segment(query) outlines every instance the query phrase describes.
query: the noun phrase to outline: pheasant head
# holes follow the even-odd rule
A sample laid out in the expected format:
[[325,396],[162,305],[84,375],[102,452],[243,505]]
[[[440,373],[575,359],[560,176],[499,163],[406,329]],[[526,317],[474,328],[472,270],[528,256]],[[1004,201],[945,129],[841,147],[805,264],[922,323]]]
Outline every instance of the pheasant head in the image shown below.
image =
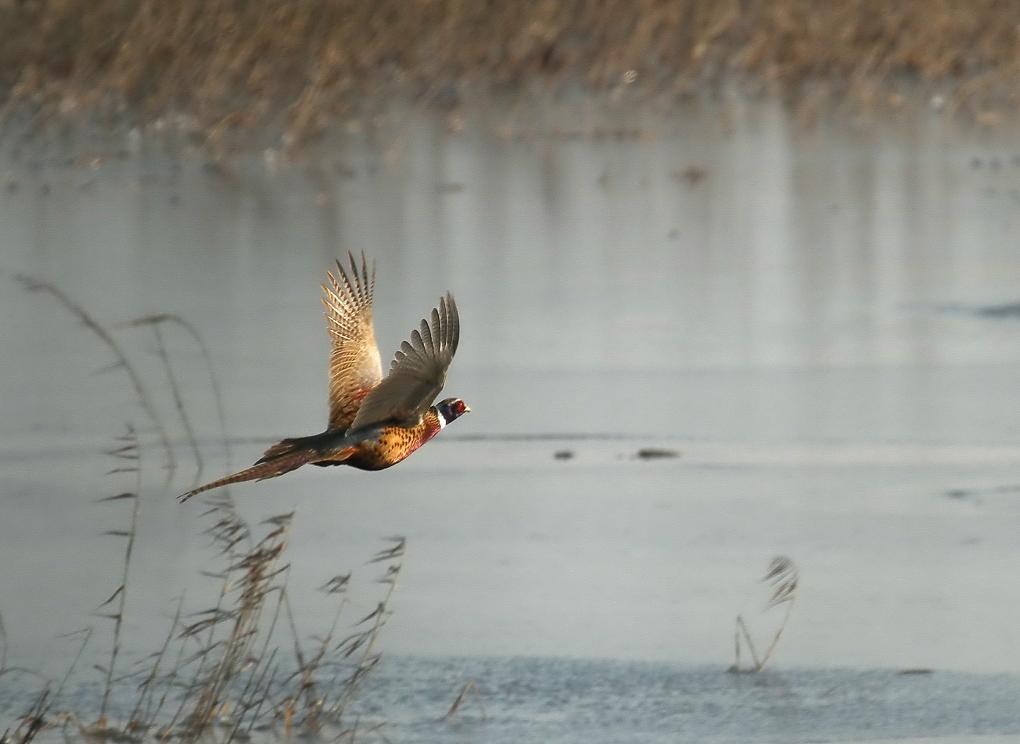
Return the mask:
[[443,427],[462,415],[471,411],[470,407],[462,400],[458,398],[447,398],[436,404],[436,409],[441,421]]

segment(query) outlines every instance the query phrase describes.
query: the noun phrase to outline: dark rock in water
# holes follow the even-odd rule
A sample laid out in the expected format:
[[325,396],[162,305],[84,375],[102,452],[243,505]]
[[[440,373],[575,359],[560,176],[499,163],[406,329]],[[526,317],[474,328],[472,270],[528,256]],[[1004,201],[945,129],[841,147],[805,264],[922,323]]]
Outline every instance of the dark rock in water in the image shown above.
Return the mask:
[[692,165],[680,170],[674,171],[673,176],[678,180],[684,180],[692,187],[697,186],[708,174],[707,168],[697,165]]
[[935,306],[936,311],[956,314],[961,314],[995,319],[1010,318],[1020,318],[1020,301],[991,305],[946,304]]
[[640,448],[636,454],[636,458],[645,460],[656,459],[675,458],[680,456],[679,452],[674,450],[662,448],[649,448]]
[[1020,485],[1014,484],[1003,484],[994,486],[968,489],[966,488],[956,488],[945,490],[942,494],[948,498],[958,500],[975,498],[980,504],[980,497],[990,495],[1007,495],[1020,493]]
[[573,458],[576,454],[571,450],[557,450],[554,454],[554,459],[559,460],[568,460]]
[[977,308],[976,313],[982,316],[995,318],[1016,317],[1020,317],[1020,302],[1015,302],[996,305],[985,306]]
[[897,674],[903,676],[916,676],[933,674],[934,670],[929,668],[906,668],[898,671]]

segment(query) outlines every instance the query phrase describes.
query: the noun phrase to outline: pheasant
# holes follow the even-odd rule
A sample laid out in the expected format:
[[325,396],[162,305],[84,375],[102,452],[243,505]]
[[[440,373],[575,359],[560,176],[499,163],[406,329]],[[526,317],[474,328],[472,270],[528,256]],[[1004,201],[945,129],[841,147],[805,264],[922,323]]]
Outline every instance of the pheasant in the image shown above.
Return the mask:
[[350,271],[337,261],[335,274],[328,271],[322,297],[331,345],[329,376],[329,420],[326,430],[316,435],[284,439],[270,447],[254,466],[196,488],[178,497],[183,502],[200,493],[234,483],[278,477],[308,463],[319,466],[345,465],[365,470],[382,470],[402,461],[435,436],[451,422],[471,410],[460,398],[447,398],[432,406],[445,382],[447,371],[459,343],[459,317],[453,296],[448,292],[395,354],[388,376],[383,378],[378,348],[375,340],[372,319],[375,276],[362,253],[360,266],[349,252]]

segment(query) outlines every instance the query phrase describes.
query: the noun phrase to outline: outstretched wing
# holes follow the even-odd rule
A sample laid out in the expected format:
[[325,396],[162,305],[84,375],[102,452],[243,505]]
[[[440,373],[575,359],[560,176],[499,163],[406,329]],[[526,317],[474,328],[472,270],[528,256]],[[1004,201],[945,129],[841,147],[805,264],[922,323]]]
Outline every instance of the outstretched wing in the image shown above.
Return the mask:
[[327,327],[331,342],[329,378],[329,429],[349,428],[364,398],[382,379],[380,356],[374,334],[372,318],[372,306],[375,281],[374,267],[370,275],[364,253],[359,268],[353,256],[349,253],[350,273],[337,261],[337,273],[327,272],[328,282],[322,285]]
[[382,424],[394,424],[404,426],[416,425],[440,392],[445,382],[447,371],[456,351],[459,340],[459,317],[453,297],[448,293],[431,312],[431,323],[422,319],[419,329],[413,331],[409,341],[405,341],[396,353],[388,376],[364,399],[351,426],[351,430],[359,430]]

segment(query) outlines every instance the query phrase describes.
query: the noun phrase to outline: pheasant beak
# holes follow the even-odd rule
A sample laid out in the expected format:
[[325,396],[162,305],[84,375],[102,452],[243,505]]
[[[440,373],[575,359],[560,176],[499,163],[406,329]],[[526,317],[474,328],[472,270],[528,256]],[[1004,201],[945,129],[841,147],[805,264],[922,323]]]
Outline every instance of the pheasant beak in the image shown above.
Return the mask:
[[464,406],[463,413],[467,413],[471,412],[471,409],[465,402]]

